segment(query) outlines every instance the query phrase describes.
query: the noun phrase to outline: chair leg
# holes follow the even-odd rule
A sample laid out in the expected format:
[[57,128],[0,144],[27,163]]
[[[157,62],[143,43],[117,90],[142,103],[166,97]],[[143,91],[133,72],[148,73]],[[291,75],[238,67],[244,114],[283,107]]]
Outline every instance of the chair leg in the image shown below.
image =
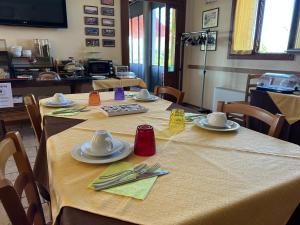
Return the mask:
[[0,120],[1,126],[1,130],[2,134],[0,134],[4,137],[5,136],[7,132],[4,120]]

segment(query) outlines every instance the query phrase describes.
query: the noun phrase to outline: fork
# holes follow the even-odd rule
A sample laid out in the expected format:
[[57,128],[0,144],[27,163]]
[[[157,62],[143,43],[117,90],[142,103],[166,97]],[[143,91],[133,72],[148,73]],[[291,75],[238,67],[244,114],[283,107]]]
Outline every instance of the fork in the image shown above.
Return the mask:
[[104,175],[99,177],[101,179],[107,179],[115,177],[121,175],[125,173],[132,172],[139,173],[137,172],[145,168],[146,166],[147,168],[147,164],[143,163],[144,164],[140,164],[132,169],[125,170],[118,172],[108,175]]
[[127,172],[129,173],[124,173],[124,174],[110,180],[106,181],[95,182],[94,185],[96,187],[104,185],[112,184],[113,183],[119,181],[128,176],[136,173],[137,174],[141,175],[142,174],[155,172],[156,170],[160,168],[160,164],[158,163],[155,164],[149,167],[146,167],[142,169],[135,172],[131,171]]

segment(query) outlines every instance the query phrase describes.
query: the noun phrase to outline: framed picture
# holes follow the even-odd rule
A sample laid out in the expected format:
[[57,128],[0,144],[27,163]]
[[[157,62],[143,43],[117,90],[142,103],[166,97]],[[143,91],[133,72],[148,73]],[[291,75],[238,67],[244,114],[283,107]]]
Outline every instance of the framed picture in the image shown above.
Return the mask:
[[98,15],[98,7],[96,6],[91,6],[85,5],[83,6],[84,8],[84,12],[85,14],[89,14]]
[[[207,51],[216,51],[217,47],[217,31],[212,31],[208,33],[208,40]],[[205,46],[203,43],[200,47],[201,52],[202,51],[205,51]],[[203,33],[200,34],[206,36],[205,32],[204,31]]]
[[106,18],[102,18],[102,26],[114,27],[115,25],[115,20],[113,19]]
[[87,25],[99,25],[99,22],[98,17],[84,17],[84,24]]
[[101,15],[108,16],[114,16],[114,8],[105,7],[101,7]]
[[115,29],[102,29],[102,36],[115,37]]
[[203,12],[202,17],[202,27],[203,29],[208,28],[217,27],[218,25],[219,8],[215,8],[215,9],[208,10]]
[[88,36],[99,36],[99,28],[89,27],[85,27],[85,34]]
[[101,4],[104,5],[114,6],[114,0],[101,0]]
[[115,47],[115,40],[109,39],[103,39],[102,42],[103,47]]
[[100,42],[99,39],[86,39],[86,47],[99,47],[100,46]]

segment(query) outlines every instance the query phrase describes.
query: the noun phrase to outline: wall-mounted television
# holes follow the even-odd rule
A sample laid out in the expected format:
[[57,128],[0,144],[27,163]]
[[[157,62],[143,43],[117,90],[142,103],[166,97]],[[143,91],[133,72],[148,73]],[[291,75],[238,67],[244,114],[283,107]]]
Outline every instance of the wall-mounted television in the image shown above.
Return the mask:
[[67,17],[66,4],[66,0],[0,0],[0,25],[25,26],[38,27],[61,28],[68,28]]

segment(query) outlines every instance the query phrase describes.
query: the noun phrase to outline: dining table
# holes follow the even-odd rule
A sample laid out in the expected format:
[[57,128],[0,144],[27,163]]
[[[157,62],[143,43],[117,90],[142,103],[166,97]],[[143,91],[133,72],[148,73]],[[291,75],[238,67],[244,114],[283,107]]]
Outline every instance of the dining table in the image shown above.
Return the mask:
[[[114,92],[100,92],[101,106],[138,103],[149,110],[144,113],[110,117],[97,106],[88,106],[85,111],[70,115],[53,115],[53,109],[44,106],[46,99],[40,100],[40,111],[43,118],[43,136],[34,169],[34,173],[39,184],[49,191],[51,202],[52,217],[55,224],[71,225],[88,224],[104,224],[183,225],[285,225],[295,210],[300,200],[300,146],[280,140],[242,127],[238,131],[224,132],[210,131],[199,127],[192,122],[186,121],[184,130],[175,133],[169,130],[170,109],[180,106],[162,99],[152,102],[136,102],[126,91],[126,99],[122,101],[114,101]],[[137,125],[148,124],[154,127],[156,147],[156,154],[150,157],[144,157],[138,156],[133,153],[121,161],[133,165],[143,163],[152,164],[159,163],[162,168],[169,171],[168,175],[158,177],[147,196],[143,200],[104,191],[95,191],[87,186],[112,164],[91,164],[79,162],[72,158],[71,153],[75,146],[91,139],[96,130],[107,130],[116,138],[134,145]],[[66,95],[65,97],[74,101],[77,107],[88,105],[88,93]]]

